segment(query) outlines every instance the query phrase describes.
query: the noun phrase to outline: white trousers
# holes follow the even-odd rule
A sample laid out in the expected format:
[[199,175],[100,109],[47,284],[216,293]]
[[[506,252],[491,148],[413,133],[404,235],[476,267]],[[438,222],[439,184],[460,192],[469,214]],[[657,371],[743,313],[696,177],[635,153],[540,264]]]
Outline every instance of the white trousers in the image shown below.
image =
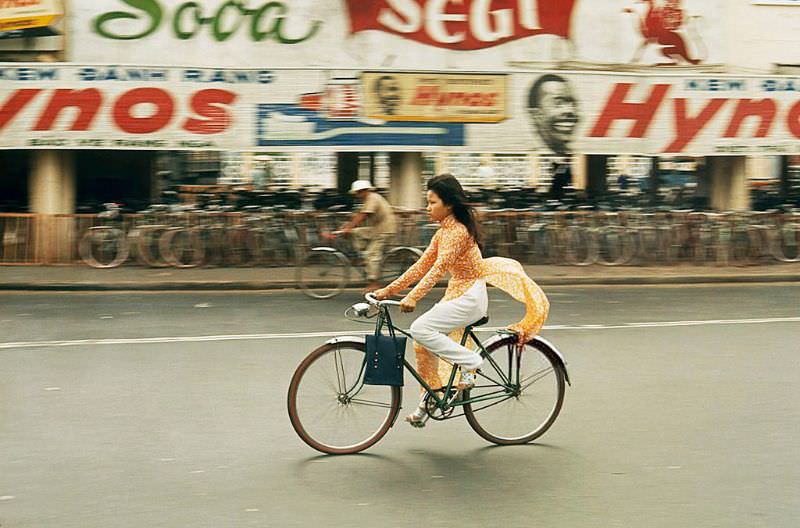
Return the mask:
[[455,299],[438,303],[412,323],[410,332],[414,340],[432,353],[446,360],[459,365],[468,370],[477,369],[482,363],[482,359],[478,353],[469,349],[450,339],[447,335],[451,331],[462,328],[482,318],[487,314],[488,306],[488,298],[485,280],[478,280],[470,289],[461,296]]

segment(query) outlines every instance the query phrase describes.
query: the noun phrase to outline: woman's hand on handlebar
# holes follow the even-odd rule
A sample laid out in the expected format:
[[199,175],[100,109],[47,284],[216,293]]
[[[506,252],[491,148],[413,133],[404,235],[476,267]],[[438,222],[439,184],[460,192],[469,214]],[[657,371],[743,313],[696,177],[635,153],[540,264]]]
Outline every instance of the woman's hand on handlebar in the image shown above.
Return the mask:
[[400,302],[400,308],[401,312],[409,313],[414,311],[416,307],[416,301],[406,296]]
[[384,300],[388,299],[391,295],[387,292],[386,288],[380,288],[378,289],[373,291],[372,294],[377,300]]

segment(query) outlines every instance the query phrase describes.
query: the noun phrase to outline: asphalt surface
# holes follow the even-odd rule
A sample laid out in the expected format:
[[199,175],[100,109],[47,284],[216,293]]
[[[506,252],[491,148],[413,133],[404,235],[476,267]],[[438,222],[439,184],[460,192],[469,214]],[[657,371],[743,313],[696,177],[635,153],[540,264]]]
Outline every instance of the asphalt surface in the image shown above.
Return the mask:
[[[534,445],[494,448],[475,434],[462,418],[414,430],[399,422],[379,444],[360,456],[321,456],[296,438],[285,411],[288,380],[301,359],[330,335],[370,330],[341,317],[342,310],[360,298],[352,292],[330,301],[311,301],[294,292],[218,292],[0,293],[0,527],[76,527],[363,526],[428,526],[669,527],[794,527],[799,514],[800,451],[795,444],[800,432],[799,384],[800,284],[546,288],[553,308],[544,333],[566,355],[572,383],[556,425]],[[493,290],[489,328],[514,322],[522,307]],[[416,390],[409,383],[403,394],[412,403]]]

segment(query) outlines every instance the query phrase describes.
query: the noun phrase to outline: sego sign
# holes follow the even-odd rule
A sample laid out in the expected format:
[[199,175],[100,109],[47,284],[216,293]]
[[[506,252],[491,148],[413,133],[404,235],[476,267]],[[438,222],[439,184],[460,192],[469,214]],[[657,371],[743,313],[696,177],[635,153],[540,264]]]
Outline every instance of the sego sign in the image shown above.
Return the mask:
[[[253,8],[247,7],[247,0],[227,0],[215,9],[207,10],[206,2],[190,1],[181,3],[171,12],[157,0],[120,0],[132,9],[128,11],[114,11],[102,14],[95,18],[92,23],[93,30],[102,37],[118,40],[135,40],[147,37],[160,29],[164,24],[169,24],[175,37],[182,40],[192,39],[203,31],[208,30],[217,42],[227,41],[245,25],[252,40],[258,42],[270,39],[283,44],[296,44],[311,38],[319,31],[322,21],[310,21],[305,31],[296,35],[288,35],[284,26],[291,12],[285,2],[273,0]],[[115,21],[142,21],[141,31],[124,33],[115,31]]]

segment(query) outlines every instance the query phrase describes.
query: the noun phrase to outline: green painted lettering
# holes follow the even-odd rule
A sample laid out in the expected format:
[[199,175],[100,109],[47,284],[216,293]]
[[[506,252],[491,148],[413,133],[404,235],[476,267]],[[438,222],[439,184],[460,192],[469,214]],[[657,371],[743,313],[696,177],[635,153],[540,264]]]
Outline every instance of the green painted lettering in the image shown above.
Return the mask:
[[[233,0],[229,0],[220,7],[212,23],[212,29],[215,40],[219,42],[225,41],[233,35],[240,27],[248,10],[239,2]],[[236,12],[234,16],[235,18],[235,22],[232,27],[232,28],[227,31],[223,30],[222,25],[225,11],[231,8],[235,8]]]
[[[126,4],[135,9],[142,11],[142,14],[137,14],[121,11],[116,11],[103,14],[97,17],[93,23],[93,27],[94,31],[103,37],[118,40],[135,40],[148,36],[157,30],[163,18],[163,11],[157,0],[121,0]],[[144,30],[139,33],[131,34],[115,34],[107,26],[115,20],[138,20],[142,19],[142,15],[146,15],[149,19],[149,24]]]
[[[283,44],[293,44],[305,41],[314,36],[322,25],[321,21],[314,21],[310,30],[304,36],[297,38],[292,38],[285,36],[282,32],[282,25],[288,12],[287,7],[282,2],[272,1],[265,4],[257,10],[251,12],[251,38],[255,41],[262,41],[272,36],[279,42]],[[267,18],[268,28],[262,29],[265,24],[263,19],[267,15],[271,15]],[[269,12],[275,11],[274,15]]]
[[[284,24],[289,16],[289,8],[284,1],[270,0],[257,9],[249,9],[243,0],[226,0],[212,16],[204,16],[202,3],[198,1],[190,1],[182,3],[175,9],[171,23],[173,33],[179,40],[189,40],[198,35],[203,27],[209,26],[214,40],[221,43],[232,37],[249,17],[250,35],[252,40],[259,42],[270,39],[282,44],[293,44],[303,42],[315,36],[322,26],[322,21],[311,21],[310,26],[306,32],[298,36],[290,36],[285,34]],[[146,37],[158,30],[167,11],[158,0],[120,0],[139,12],[115,11],[100,15],[93,22],[93,30],[104,38],[119,40],[134,40]],[[129,34],[115,33],[110,25],[119,20],[145,20],[148,24],[141,32]]]
[[[203,22],[201,15],[201,7],[199,3],[195,2],[188,2],[181,5],[176,11],[173,20],[173,30],[177,38],[183,40],[187,40],[194,37]],[[182,24],[184,13],[189,10],[193,10],[193,22],[194,24],[191,30],[184,30]]]

